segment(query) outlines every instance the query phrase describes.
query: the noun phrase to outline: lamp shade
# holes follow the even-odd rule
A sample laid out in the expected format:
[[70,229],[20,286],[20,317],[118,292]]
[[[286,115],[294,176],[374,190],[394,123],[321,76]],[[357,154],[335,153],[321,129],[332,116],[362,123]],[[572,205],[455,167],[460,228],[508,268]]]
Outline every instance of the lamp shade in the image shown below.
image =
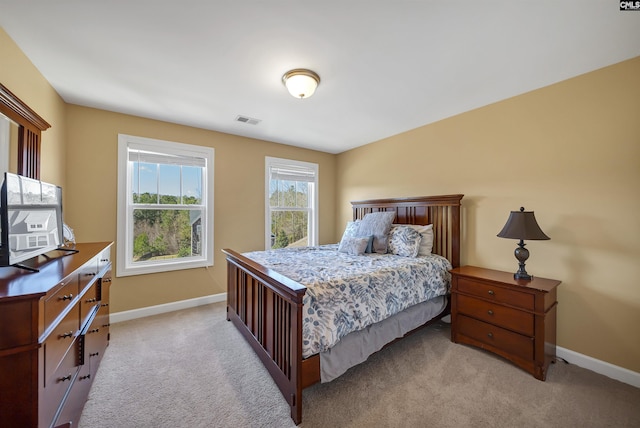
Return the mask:
[[282,80],[291,95],[297,98],[307,98],[313,95],[320,82],[320,77],[313,71],[305,69],[295,69],[289,71],[283,75]]
[[503,229],[499,232],[497,236],[503,238],[526,240],[549,240],[550,238],[542,231],[537,222],[533,211],[525,211],[523,206],[519,211],[511,211],[508,219]]

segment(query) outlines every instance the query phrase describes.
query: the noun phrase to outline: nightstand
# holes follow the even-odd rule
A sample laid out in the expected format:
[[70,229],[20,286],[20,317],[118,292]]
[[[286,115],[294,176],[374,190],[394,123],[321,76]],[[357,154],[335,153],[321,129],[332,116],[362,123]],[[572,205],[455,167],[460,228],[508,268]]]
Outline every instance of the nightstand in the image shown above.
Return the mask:
[[452,269],[451,308],[451,342],[472,345],[490,351],[507,359],[532,374],[535,378],[544,381],[550,363],[556,360],[556,329],[557,287],[562,281],[535,277],[531,280],[515,280],[512,273],[469,266]]

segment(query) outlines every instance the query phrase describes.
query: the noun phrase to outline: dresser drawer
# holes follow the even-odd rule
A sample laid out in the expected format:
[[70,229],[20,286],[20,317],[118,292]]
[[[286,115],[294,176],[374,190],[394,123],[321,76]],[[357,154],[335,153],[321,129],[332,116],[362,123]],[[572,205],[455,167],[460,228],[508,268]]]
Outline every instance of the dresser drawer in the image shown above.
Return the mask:
[[44,329],[46,330],[65,309],[71,304],[78,294],[78,284],[76,275],[73,275],[63,280],[61,288],[45,300],[44,307],[44,314],[45,322]]
[[101,271],[111,262],[111,247],[108,247],[108,248],[102,251],[98,257],[98,270]]
[[98,258],[94,258],[83,266],[79,271],[79,288],[82,292],[88,285],[90,283],[95,280],[98,272]]
[[88,327],[84,337],[85,343],[85,352],[84,361],[92,366],[92,376],[95,376],[95,372],[101,360],[108,345],[109,326],[108,321],[109,317],[108,312],[99,311],[90,326]]
[[72,386],[54,425],[55,427],[64,426],[64,424],[70,424],[69,427],[76,427],[81,415],[83,406],[87,399],[92,383],[93,378],[89,364],[86,364],[81,367],[75,381]]
[[44,374],[45,384],[51,379],[51,375],[57,370],[62,358],[74,342],[79,330],[79,307],[77,304],[63,319],[55,328],[47,338],[44,344],[44,350],[45,372]]
[[457,277],[457,291],[501,303],[505,303],[514,306],[533,311],[534,309],[535,298],[534,294],[517,291],[513,286],[509,289],[491,284],[462,277]]
[[505,327],[511,330],[530,336],[534,336],[534,315],[530,313],[468,296],[457,294],[457,308],[458,312],[462,313],[499,326]]
[[82,297],[80,301],[80,308],[81,316],[80,321],[81,321],[80,325],[83,326],[88,319],[92,312],[99,303],[99,284],[96,280],[91,286],[85,293]]
[[74,342],[74,346],[70,349],[61,361],[58,367],[45,385],[42,394],[42,403],[40,415],[40,426],[50,426],[53,418],[68,388],[72,385],[72,381],[78,369],[77,362],[78,357],[77,346],[77,342]]
[[457,327],[458,333],[469,337],[492,347],[492,350],[501,350],[507,353],[521,358],[525,360],[533,360],[534,356],[534,342],[533,338],[516,333],[510,331],[494,325],[459,314],[457,318]]

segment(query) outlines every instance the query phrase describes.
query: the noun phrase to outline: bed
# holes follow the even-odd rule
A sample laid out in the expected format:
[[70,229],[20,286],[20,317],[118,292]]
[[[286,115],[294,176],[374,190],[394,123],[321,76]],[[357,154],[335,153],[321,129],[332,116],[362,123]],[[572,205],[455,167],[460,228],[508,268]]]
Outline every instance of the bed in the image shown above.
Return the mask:
[[[227,320],[231,321],[250,344],[274,380],[291,408],[291,416],[296,425],[302,422],[302,390],[316,383],[340,375],[351,365],[357,364],[368,356],[353,359],[340,348],[356,348],[373,341],[358,336],[367,335],[380,336],[379,331],[387,331],[387,325],[396,324],[398,319],[409,317],[416,326],[402,335],[406,335],[418,328],[429,324],[441,318],[450,311],[447,296],[441,296],[413,305],[382,321],[339,338],[337,344],[309,348],[307,339],[303,340],[304,320],[309,318],[309,307],[305,310],[304,303],[307,287],[286,275],[288,267],[268,257],[259,252],[241,254],[230,249],[224,249],[227,261]],[[451,195],[352,201],[353,221],[362,221],[369,212],[393,217],[393,225],[433,225],[433,260],[440,264],[443,257],[448,266],[457,267],[460,263],[460,210],[462,194]],[[306,257],[313,257],[312,251],[337,251],[335,247],[321,246],[325,248],[290,251],[304,253]],[[383,340],[391,343],[397,339],[387,334]],[[330,369],[334,364],[340,367],[334,370]],[[308,306],[310,296],[306,295]],[[354,360],[345,363],[341,360]],[[382,347],[378,344],[374,350]]]

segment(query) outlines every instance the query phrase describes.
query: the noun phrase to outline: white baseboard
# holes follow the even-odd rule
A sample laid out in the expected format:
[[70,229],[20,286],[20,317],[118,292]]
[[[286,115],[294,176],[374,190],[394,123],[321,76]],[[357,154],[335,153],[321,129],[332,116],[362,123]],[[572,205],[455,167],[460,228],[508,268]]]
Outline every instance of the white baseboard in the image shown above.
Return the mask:
[[226,301],[227,296],[225,292],[218,294],[206,296],[164,304],[125,311],[118,312],[110,314],[110,323],[116,323],[149,316],[190,308],[213,303]]
[[626,383],[635,387],[640,388],[640,373],[629,370],[570,350],[557,346],[556,349],[556,355],[569,363],[574,364],[580,367],[585,368],[619,381]]

